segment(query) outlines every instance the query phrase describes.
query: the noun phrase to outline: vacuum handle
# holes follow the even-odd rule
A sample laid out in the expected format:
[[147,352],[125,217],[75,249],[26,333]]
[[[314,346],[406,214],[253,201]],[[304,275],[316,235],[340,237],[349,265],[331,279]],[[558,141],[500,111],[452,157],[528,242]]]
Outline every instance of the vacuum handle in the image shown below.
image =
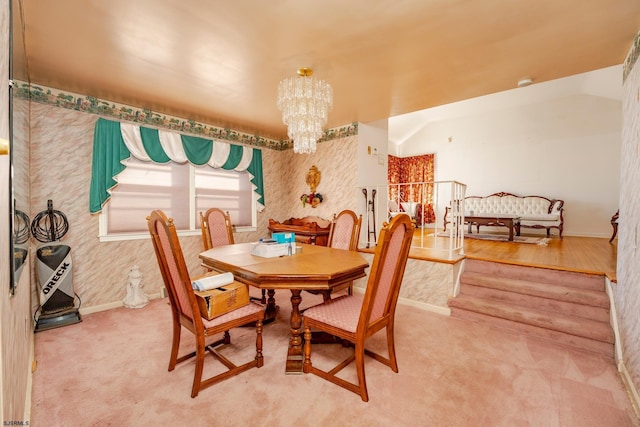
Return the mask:
[[52,242],[56,240],[55,225],[56,221],[53,208],[53,203],[51,198],[47,202],[47,213],[49,220],[49,235],[48,239]]

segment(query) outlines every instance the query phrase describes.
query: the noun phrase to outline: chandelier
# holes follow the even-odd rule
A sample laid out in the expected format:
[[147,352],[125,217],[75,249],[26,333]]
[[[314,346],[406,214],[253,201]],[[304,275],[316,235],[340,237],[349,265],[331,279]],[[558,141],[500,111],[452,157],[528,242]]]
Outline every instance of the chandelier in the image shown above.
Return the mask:
[[288,128],[288,137],[293,140],[295,153],[315,153],[317,140],[323,136],[323,128],[327,121],[328,113],[332,106],[332,88],[326,81],[315,79],[310,68],[302,68],[297,71],[298,76],[284,79],[279,84],[277,106],[283,116],[283,122]]

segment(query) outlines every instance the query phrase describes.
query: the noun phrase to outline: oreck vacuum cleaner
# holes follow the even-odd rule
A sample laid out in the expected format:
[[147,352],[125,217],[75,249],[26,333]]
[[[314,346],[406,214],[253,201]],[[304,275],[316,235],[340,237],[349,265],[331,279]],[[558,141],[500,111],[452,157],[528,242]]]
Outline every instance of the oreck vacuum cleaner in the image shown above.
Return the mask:
[[66,216],[62,212],[53,209],[52,199],[47,201],[47,210],[41,212],[35,216],[31,224],[31,233],[39,241],[46,244],[40,246],[36,252],[36,276],[40,290],[39,295],[40,306],[36,312],[37,317],[35,330],[36,332],[68,325],[80,322],[79,302],[77,308],[75,303],[76,299],[80,300],[73,288],[72,262],[69,245],[60,244],[59,240],[67,233],[69,226]]

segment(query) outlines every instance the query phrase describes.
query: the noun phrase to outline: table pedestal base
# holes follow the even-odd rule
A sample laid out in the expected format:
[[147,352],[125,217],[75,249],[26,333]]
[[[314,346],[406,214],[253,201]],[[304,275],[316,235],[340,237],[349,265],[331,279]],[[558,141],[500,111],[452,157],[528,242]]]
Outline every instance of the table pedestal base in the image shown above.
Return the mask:
[[302,333],[302,317],[299,308],[302,299],[301,297],[301,289],[291,289],[291,298],[292,308],[290,324],[291,326],[291,334],[288,351],[285,372],[287,374],[300,374],[304,371],[302,370],[303,358]]

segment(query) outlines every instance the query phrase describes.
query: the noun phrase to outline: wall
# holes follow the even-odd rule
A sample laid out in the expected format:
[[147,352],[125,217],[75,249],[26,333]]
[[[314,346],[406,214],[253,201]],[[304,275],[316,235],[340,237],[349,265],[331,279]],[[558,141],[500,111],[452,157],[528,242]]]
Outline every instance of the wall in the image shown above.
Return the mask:
[[[467,195],[487,195],[500,191],[505,191],[520,195],[538,195],[565,200],[565,235],[611,237],[610,218],[618,208],[622,105],[616,90],[609,90],[610,81],[602,91],[585,91],[582,87],[570,92],[560,92],[544,97],[531,96],[529,92],[548,90],[547,86],[560,85],[558,81],[515,90],[510,96],[530,96],[532,101],[505,106],[504,94],[495,94],[469,101],[475,108],[465,108],[465,102],[450,105],[448,114],[425,119],[420,129],[394,150],[401,157],[430,153],[435,153],[435,181],[456,180],[467,184]],[[616,79],[618,87],[622,85],[621,66],[603,71],[605,79]]]
[[[357,148],[359,136],[352,136],[318,143],[316,153],[310,154],[295,154],[291,149],[281,153],[282,160],[281,181],[283,185],[277,198],[272,203],[282,205],[280,216],[273,218],[281,221],[293,217],[301,217],[312,215],[331,220],[333,214],[345,209],[357,210],[356,198]],[[316,192],[322,194],[323,202],[313,208],[309,205],[303,206],[299,198],[303,194],[308,194],[310,190],[305,181],[305,175],[312,165],[317,167],[321,176]]]
[[[31,217],[46,208],[47,199],[52,199],[55,209],[62,211],[68,218],[70,226],[63,242],[71,247],[74,266],[74,288],[82,300],[82,308],[103,307],[120,303],[125,296],[128,273],[133,264],[138,265],[143,276],[142,287],[148,295],[159,294],[162,284],[150,239],[100,243],[98,239],[98,215],[90,215],[88,207],[93,135],[97,115],[41,104],[33,102],[32,106],[31,141]],[[307,155],[294,154],[292,150],[280,151],[263,149],[263,172],[266,208],[258,215],[257,232],[235,233],[236,243],[254,241],[269,234],[267,227],[269,218],[281,220],[309,215],[315,215],[329,219],[339,210],[357,208],[352,196],[355,190],[357,146],[356,136],[321,142],[315,154]],[[317,191],[325,196],[324,202],[314,209],[309,206],[303,207],[299,199],[300,195],[309,191],[305,183],[305,173],[315,163],[322,175]],[[199,236],[180,237],[184,253],[193,275],[202,273],[198,258],[202,243]]]
[[[10,238],[9,221],[9,201],[10,197],[9,178],[9,156],[0,155],[0,242],[0,256],[2,268],[0,268],[0,339],[2,372],[0,378],[0,387],[1,417],[4,424],[12,422],[22,422],[28,419],[29,408],[30,360],[33,338],[33,325],[31,321],[29,302],[29,274],[23,274],[13,296],[9,296],[9,265],[12,258],[8,243]],[[0,71],[3,81],[8,81],[9,73],[8,63],[9,43],[9,1],[3,0],[0,4]],[[4,84],[0,86],[0,138],[9,139],[9,100],[8,85]]]
[[638,250],[640,243],[640,125],[640,65],[637,59],[640,52],[640,33],[637,34],[634,47],[629,55],[630,59],[636,59],[629,64],[633,67],[624,84],[623,111],[622,156],[620,179],[620,218],[618,238],[618,255],[617,274],[618,282],[614,286],[615,303],[623,352],[622,368],[624,374],[628,375],[635,386],[636,402],[640,405],[640,398],[637,393],[640,389],[640,257]]
[[358,171],[358,186],[386,186],[388,181],[387,173],[388,161],[387,163],[388,149],[388,119],[379,121],[359,124]]

